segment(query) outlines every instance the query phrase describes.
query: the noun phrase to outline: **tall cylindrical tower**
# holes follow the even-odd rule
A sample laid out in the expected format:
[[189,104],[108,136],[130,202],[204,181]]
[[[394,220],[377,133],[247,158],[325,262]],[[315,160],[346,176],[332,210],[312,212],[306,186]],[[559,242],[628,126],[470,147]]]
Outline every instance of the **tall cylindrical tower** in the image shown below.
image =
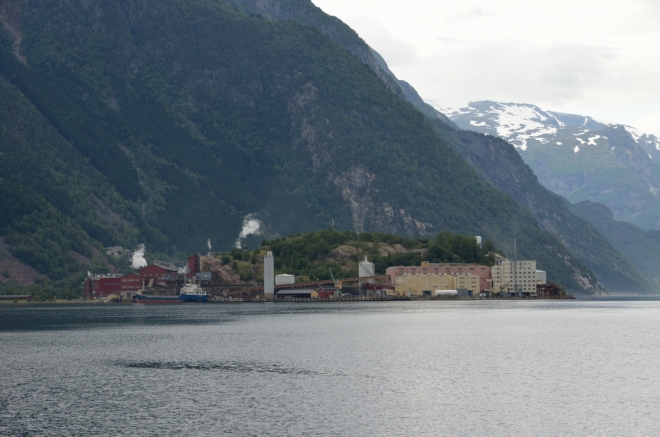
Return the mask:
[[268,251],[264,259],[264,295],[266,299],[274,299],[274,280],[275,282],[274,273],[274,260],[272,251]]

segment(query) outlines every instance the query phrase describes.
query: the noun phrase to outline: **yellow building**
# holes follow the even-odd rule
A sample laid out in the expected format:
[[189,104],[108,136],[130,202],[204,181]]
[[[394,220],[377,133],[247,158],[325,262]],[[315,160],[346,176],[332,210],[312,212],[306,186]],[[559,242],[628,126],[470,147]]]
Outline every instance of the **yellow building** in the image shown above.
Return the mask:
[[404,274],[396,277],[396,282],[395,289],[396,293],[402,296],[413,296],[420,297],[426,295],[433,296],[435,290],[449,290],[466,289],[472,292],[472,296],[478,296],[480,292],[480,280],[479,276],[472,274]]

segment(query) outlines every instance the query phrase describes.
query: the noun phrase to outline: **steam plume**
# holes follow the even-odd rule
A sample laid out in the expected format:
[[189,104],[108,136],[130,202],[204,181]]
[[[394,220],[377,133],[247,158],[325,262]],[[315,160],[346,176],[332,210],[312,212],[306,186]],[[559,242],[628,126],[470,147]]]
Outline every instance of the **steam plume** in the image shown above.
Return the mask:
[[141,244],[138,248],[133,254],[131,260],[131,267],[134,269],[139,269],[147,266],[147,262],[144,257],[145,251],[145,245]]
[[253,218],[253,214],[248,214],[244,219],[242,229],[235,243],[235,247],[240,249],[243,238],[244,239],[249,235],[261,235],[261,222],[257,219]]
[[209,251],[213,250],[212,249],[211,243],[210,239],[208,239],[207,244]]

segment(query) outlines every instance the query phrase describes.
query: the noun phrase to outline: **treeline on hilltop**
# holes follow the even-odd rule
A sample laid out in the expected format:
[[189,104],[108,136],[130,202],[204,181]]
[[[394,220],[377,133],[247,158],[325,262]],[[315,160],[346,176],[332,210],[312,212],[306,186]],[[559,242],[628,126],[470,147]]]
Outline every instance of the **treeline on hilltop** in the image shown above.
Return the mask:
[[[409,238],[382,233],[327,230],[308,233],[292,235],[264,241],[261,249],[250,252],[243,252],[236,250],[229,255],[224,256],[223,263],[232,263],[245,280],[261,280],[262,278],[242,272],[240,261],[249,261],[253,264],[261,263],[264,251],[268,250],[273,251],[276,273],[294,274],[300,278],[312,280],[327,280],[331,278],[330,270],[337,278],[358,277],[358,263],[366,257],[375,264],[376,274],[384,274],[387,267],[401,265],[420,265],[423,260],[435,263],[473,263],[491,266],[495,263],[495,253],[502,255],[491,240],[486,239],[481,247],[473,237],[445,232],[441,232],[434,238]],[[347,246],[354,249],[346,261],[334,250],[343,246]],[[386,253],[383,247],[398,249],[399,253]]]

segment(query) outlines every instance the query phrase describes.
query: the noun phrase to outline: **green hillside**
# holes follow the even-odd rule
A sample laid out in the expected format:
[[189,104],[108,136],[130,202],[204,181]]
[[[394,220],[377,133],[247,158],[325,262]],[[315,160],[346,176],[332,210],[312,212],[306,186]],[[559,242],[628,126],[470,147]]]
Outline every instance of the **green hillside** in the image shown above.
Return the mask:
[[615,220],[612,212],[604,205],[593,202],[585,201],[573,205],[569,203],[568,207],[575,213],[593,225],[610,243],[633,263],[638,271],[643,274],[656,289],[660,288],[660,231],[650,230],[643,230],[627,222]]
[[333,218],[341,229],[384,232],[426,238],[443,231],[488,237],[507,252],[511,252],[513,237],[518,238],[519,256],[537,259],[550,278],[576,291],[595,290],[596,276],[510,196],[494,188],[441,139],[421,113],[387,87],[375,72],[336,42],[315,29],[293,22],[276,22],[245,13],[220,0],[148,1],[44,2],[32,5],[14,1],[11,16],[3,16],[3,23],[23,35],[16,57],[8,37],[0,61],[0,87],[8,98],[0,100],[0,110],[4,114],[1,176],[14,185],[27,187],[85,233],[89,246],[117,244],[132,247],[144,242],[149,250],[172,255],[205,250],[209,238],[216,250],[231,250],[246,214],[255,214],[263,223],[266,237],[327,228]]

